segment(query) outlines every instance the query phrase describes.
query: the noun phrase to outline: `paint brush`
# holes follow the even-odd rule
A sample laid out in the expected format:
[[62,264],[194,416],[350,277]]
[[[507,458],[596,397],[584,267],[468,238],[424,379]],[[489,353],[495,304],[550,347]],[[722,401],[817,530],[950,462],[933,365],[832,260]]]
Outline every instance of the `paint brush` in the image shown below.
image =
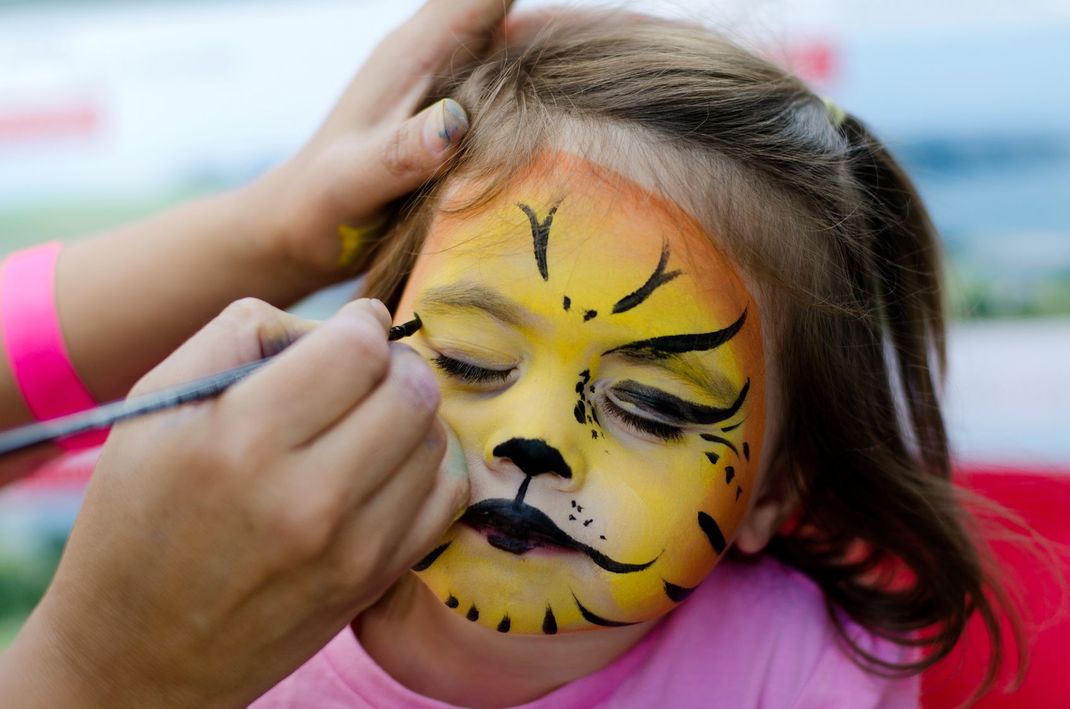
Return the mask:
[[[273,359],[276,354],[249,363],[163,390],[100,405],[91,409],[66,416],[23,426],[0,433],[0,456],[20,451],[54,440],[109,427],[117,423],[149,414],[216,397]],[[394,341],[410,336],[419,330],[423,323],[415,313],[413,320],[390,328],[387,340]]]

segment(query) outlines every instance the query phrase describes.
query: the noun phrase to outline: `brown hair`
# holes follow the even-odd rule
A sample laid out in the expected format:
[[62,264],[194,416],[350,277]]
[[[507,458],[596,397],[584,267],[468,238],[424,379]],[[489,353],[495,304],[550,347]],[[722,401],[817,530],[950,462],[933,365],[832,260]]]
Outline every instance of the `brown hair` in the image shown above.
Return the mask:
[[[948,444],[937,393],[944,364],[944,320],[937,235],[917,192],[894,159],[857,118],[836,115],[797,78],[702,27],[630,15],[582,15],[566,12],[533,36],[500,48],[488,58],[458,67],[434,87],[430,100],[450,95],[467,108],[473,127],[451,168],[404,204],[399,225],[373,251],[363,293],[394,305],[434,213],[440,188],[453,174],[500,183],[543,148],[564,142],[618,157],[657,176],[665,191],[688,208],[750,275],[762,293],[775,351],[770,361],[779,374],[783,424],[777,443],[778,459],[791,461],[786,479],[800,501],[798,524],[772,541],[769,552],[811,577],[825,593],[831,618],[860,663],[875,672],[918,672],[950,653],[973,612],[979,613],[992,639],[993,652],[982,692],[992,684],[1004,656],[998,609],[1014,614],[951,477]],[[881,637],[926,651],[902,664],[891,664],[864,651],[845,631],[843,614]]]

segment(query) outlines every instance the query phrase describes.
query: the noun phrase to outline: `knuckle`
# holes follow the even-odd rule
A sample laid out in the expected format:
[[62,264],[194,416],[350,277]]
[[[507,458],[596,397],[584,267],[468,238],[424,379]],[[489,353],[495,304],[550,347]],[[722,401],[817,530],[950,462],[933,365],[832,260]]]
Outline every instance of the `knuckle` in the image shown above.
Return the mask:
[[230,475],[233,468],[233,464],[229,446],[209,445],[192,446],[188,448],[188,466],[191,478],[199,483],[211,481],[217,485],[224,482]]
[[250,470],[260,467],[271,452],[278,449],[278,438],[274,431],[272,426],[267,425],[264,419],[254,422],[248,422],[242,426],[234,426],[227,439],[227,444],[220,453],[224,465],[230,470],[238,471],[243,470]]
[[383,571],[388,552],[388,547],[392,547],[393,543],[388,544],[386,538],[381,534],[372,534],[363,539],[358,553],[345,555],[336,559],[333,577],[334,585],[348,592],[356,588],[360,588],[379,581],[383,575]]
[[407,130],[404,126],[394,131],[382,148],[382,164],[387,173],[394,178],[407,178],[417,171],[420,162],[409,148],[410,143],[407,139]]
[[290,499],[275,502],[267,514],[268,520],[266,525],[269,535],[282,557],[289,560],[301,560],[318,557],[329,547],[335,527],[334,521],[315,504],[297,503]]
[[358,320],[353,322],[355,326],[344,329],[340,334],[344,339],[344,346],[355,362],[377,382],[386,376],[390,362],[390,349],[387,340],[378,324],[368,321]]
[[258,339],[259,330],[264,323],[269,321],[275,309],[267,303],[258,299],[250,297],[246,297],[230,303],[222,312],[217,321],[232,336],[236,334],[240,336],[238,340],[245,340],[251,338]]
[[224,310],[222,315],[232,321],[238,323],[245,323],[251,320],[255,321],[274,309],[267,302],[251,297],[244,297],[229,304]]

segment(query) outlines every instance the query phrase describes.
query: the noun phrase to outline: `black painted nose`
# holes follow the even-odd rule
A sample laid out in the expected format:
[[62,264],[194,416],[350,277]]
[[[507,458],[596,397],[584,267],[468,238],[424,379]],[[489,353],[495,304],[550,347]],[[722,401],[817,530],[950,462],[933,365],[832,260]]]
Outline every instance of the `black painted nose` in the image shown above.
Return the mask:
[[511,460],[525,475],[532,477],[545,473],[552,473],[569,480],[572,476],[571,468],[564,460],[559,451],[540,439],[522,439],[514,438],[496,446],[492,452],[494,456]]

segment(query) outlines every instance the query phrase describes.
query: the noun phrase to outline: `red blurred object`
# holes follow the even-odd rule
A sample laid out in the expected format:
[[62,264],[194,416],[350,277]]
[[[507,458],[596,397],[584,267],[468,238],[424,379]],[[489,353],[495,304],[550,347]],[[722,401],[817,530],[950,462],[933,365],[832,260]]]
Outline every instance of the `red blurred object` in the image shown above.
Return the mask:
[[[996,688],[974,705],[983,709],[1070,707],[1070,615],[1065,611],[1059,579],[1070,579],[1070,564],[1065,553],[1052,561],[1057,565],[1050,566],[1035,555],[1014,544],[993,540],[994,551],[1010,583],[1016,585],[1026,605],[1023,612],[1029,644],[1030,661],[1023,685],[1015,691],[1007,693],[1002,689],[1013,676],[1013,664],[1005,662]],[[965,467],[959,469],[958,478],[961,484],[1017,514],[1036,532],[1057,545],[1070,545],[1070,471],[1039,471]],[[922,680],[922,706],[928,709],[941,709],[960,706],[981,681],[987,661],[989,644],[981,622],[975,617],[971,621],[964,637],[950,656],[924,674]],[[1013,656],[1015,650],[1012,644],[1008,652]]]
[[87,485],[102,449],[97,447],[61,455],[38,468],[30,475],[11,485],[10,489],[41,491],[80,491]]
[[809,40],[798,40],[764,47],[759,51],[764,57],[797,75],[806,81],[817,85],[822,89],[830,89],[840,77],[842,63],[840,47],[832,40],[818,38]]
[[61,139],[86,139],[94,136],[101,127],[101,113],[96,103],[80,102],[67,102],[55,105],[22,108],[0,107],[0,142],[12,142],[39,141]]

